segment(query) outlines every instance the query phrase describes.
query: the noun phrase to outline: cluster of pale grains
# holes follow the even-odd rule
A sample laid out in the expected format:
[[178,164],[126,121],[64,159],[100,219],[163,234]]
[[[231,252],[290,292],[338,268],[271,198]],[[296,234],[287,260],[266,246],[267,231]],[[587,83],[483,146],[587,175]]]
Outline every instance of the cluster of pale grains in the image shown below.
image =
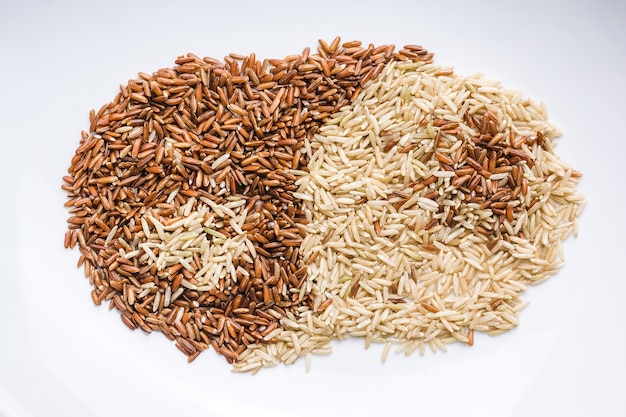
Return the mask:
[[235,369],[249,372],[281,362],[291,363],[299,357],[330,352],[329,341],[349,336],[364,337],[368,347],[371,342],[384,342],[383,362],[393,343],[399,352],[446,350],[446,343],[457,341],[472,345],[475,331],[497,334],[518,326],[518,312],[527,305],[519,297],[528,284],[537,284],[556,272],[564,261],[561,242],[576,229],[576,220],[584,205],[584,198],[575,191],[579,173],[561,161],[554,152],[553,141],[560,133],[548,120],[545,107],[521,96],[523,92],[505,89],[500,83],[480,75],[465,77],[433,64],[395,62],[363,89],[353,103],[334,113],[312,140],[308,172],[299,178],[294,196],[304,201],[309,224],[302,226],[307,232],[300,249],[308,266],[306,288],[313,298],[313,308],[303,307],[282,321],[285,330],[278,336],[279,343],[245,351]]
[[281,329],[280,322],[313,307],[306,283],[306,270],[299,248],[306,233],[307,220],[300,199],[295,196],[297,175],[307,166],[311,140],[326,119],[356,98],[364,83],[377,77],[390,61],[431,61],[432,55],[416,45],[396,51],[393,45],[364,46],[358,41],[342,43],[337,37],[331,44],[321,41],[316,54],[307,48],[299,55],[261,61],[254,56],[229,55],[222,61],[188,54],[177,59],[175,67],[161,69],[151,74],[139,73],[139,77],[123,85],[113,101],[90,113],[90,125],[72,159],[63,187],[69,195],[65,206],[71,210],[64,246],[80,248],[79,262],[93,286],[92,297],[96,305],[108,301],[129,328],[163,332],[191,360],[210,346],[232,363],[249,347],[272,342]]

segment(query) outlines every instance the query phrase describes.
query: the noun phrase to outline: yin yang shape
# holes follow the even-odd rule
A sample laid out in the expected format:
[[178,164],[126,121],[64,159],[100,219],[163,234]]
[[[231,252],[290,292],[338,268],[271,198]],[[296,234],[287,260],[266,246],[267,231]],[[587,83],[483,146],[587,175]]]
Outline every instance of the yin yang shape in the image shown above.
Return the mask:
[[393,343],[406,352],[444,349],[452,341],[473,345],[475,332],[499,333],[518,326],[518,312],[528,303],[519,298],[525,287],[554,275],[563,262],[561,242],[576,230],[576,220],[584,206],[584,198],[575,191],[580,174],[558,158],[552,146],[561,132],[549,122],[545,106],[482,75],[462,76],[433,62],[433,55],[415,44],[396,51],[393,45],[376,46],[338,39],[281,59],[258,60],[255,55],[230,54],[221,61],[189,54],[179,57],[173,66],[131,79],[109,103],[90,113],[90,127],[84,131],[64,181],[70,215],[64,246],[80,250],[79,263],[93,287],[94,304],[109,303],[129,328],[161,332],[192,361],[210,346],[242,373],[330,351],[330,341],[351,336],[385,344],[383,361]]

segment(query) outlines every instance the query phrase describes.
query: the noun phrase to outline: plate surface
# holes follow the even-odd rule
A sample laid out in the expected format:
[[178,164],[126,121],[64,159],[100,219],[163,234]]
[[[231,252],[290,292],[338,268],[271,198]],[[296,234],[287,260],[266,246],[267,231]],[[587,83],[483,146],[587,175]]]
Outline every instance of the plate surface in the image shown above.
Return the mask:
[[[11,0],[0,3],[2,162],[0,166],[1,259],[0,348],[0,416],[15,417],[50,415],[97,417],[117,414],[162,416],[192,413],[208,416],[282,416],[426,414],[477,416],[589,415],[622,416],[626,407],[623,391],[626,361],[622,351],[626,337],[623,307],[626,279],[623,266],[625,223],[620,217],[626,202],[621,168],[626,147],[621,125],[626,109],[625,59],[621,42],[626,36],[625,5],[615,2],[572,5],[568,2],[480,3],[449,1],[425,4],[392,0],[383,2],[249,2],[155,1],[67,2],[50,0],[17,2]],[[377,44],[420,44],[435,53],[435,62],[467,75],[482,72],[535,99],[546,101],[551,118],[564,132],[556,149],[562,158],[584,174],[579,189],[589,201],[579,223],[580,235],[565,242],[566,265],[556,276],[522,295],[532,303],[520,315],[520,327],[496,338],[479,335],[473,347],[451,346],[447,353],[406,356],[391,354],[384,365],[380,364],[381,345],[365,350],[363,340],[348,340],[333,344],[333,355],[312,358],[311,372],[306,373],[304,361],[261,371],[258,375],[233,374],[224,360],[209,350],[190,365],[165,337],[128,331],[114,311],[92,305],[89,283],[75,266],[79,253],[63,249],[66,214],[61,181],[83,130],[88,128],[88,111],[112,100],[118,88],[139,73],[173,65],[174,58],[187,52],[220,58],[231,52],[277,58],[315,46],[319,38],[331,40],[336,36]]]

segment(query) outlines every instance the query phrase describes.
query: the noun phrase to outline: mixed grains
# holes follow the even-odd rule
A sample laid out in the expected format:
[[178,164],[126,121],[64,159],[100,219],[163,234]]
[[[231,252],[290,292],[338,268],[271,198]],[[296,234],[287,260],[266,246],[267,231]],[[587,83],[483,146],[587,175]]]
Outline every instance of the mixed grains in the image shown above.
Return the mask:
[[545,108],[481,75],[463,77],[432,63],[432,55],[418,46],[409,45],[395,53],[393,46],[363,46],[357,41],[341,43],[338,37],[330,45],[322,40],[315,55],[308,50],[281,60],[258,61],[255,56],[229,55],[223,62],[190,54],[177,60],[174,68],[145,74],[123,86],[113,102],[92,113],[89,132],[85,132],[64,181],[71,215],[64,246],[80,248],[79,262],[93,286],[93,302],[118,309],[127,327],[161,332],[192,360],[210,345],[239,371],[255,371],[268,366],[330,352],[330,340],[352,336],[385,343],[384,360],[393,342],[404,352],[444,349],[450,340],[473,344],[475,331],[497,333],[517,326],[518,312],[527,304],[518,297],[527,284],[539,282],[555,273],[564,261],[560,243],[574,230],[585,200],[575,190],[580,174],[559,160],[552,143],[560,132],[549,123]]

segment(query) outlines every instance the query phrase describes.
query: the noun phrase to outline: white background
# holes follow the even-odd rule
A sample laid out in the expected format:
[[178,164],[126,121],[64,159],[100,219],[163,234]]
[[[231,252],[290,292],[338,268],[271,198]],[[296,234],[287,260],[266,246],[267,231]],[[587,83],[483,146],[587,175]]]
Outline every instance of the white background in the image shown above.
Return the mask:
[[[620,1],[417,2],[403,1],[189,1],[34,1],[0,0],[0,415],[8,417],[39,416],[160,416],[183,415],[222,416],[447,415],[478,416],[626,416],[625,293],[624,155],[626,6]],[[435,53],[435,62],[452,66],[461,74],[480,72],[502,80],[505,86],[523,89],[527,96],[546,101],[551,118],[564,132],[556,151],[584,175],[580,187],[589,202],[580,220],[580,236],[565,243],[567,263],[558,275],[523,294],[532,304],[521,313],[521,327],[500,337],[478,336],[474,347],[454,346],[446,353],[410,356],[392,354],[385,365],[380,364],[381,346],[364,350],[362,340],[335,343],[332,356],[312,358],[312,371],[305,373],[304,362],[261,371],[258,375],[233,374],[224,360],[209,350],[189,366],[184,357],[165,337],[128,331],[114,311],[92,305],[89,283],[75,266],[79,253],[63,249],[66,214],[61,183],[82,131],[88,128],[88,111],[112,100],[119,86],[138,74],[173,65],[174,58],[187,52],[220,58],[230,52],[277,58],[315,46],[319,37],[331,42],[335,35],[374,44],[420,44]]]

